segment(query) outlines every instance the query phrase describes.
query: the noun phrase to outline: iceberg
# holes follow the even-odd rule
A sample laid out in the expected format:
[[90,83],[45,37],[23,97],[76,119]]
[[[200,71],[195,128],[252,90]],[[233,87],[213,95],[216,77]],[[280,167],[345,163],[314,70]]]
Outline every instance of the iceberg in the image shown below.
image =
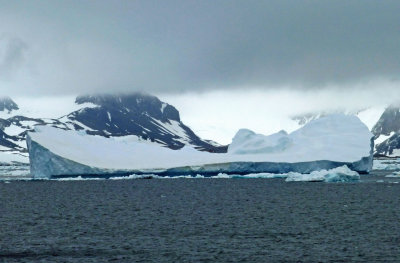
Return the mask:
[[312,121],[303,127],[289,134],[283,131],[267,136],[255,133],[249,130],[241,129],[234,137],[226,153],[216,153],[202,152],[190,147],[185,147],[179,150],[173,150],[156,144],[119,140],[90,135],[82,132],[62,130],[46,126],[36,126],[35,131],[28,133],[27,138],[31,173],[34,179],[59,178],[77,176],[87,177],[96,176],[110,177],[115,176],[128,176],[134,174],[154,174],[159,176],[192,175],[215,176],[222,173],[231,174],[243,174],[260,173],[283,174],[293,172],[305,174],[316,171],[332,169],[346,165],[349,169],[361,173],[368,173],[372,168],[373,136],[366,126],[355,116],[350,116],[342,114],[334,114]]
[[345,165],[343,166],[328,170],[323,170],[311,172],[310,174],[289,173],[285,181],[288,182],[296,182],[300,181],[307,182],[346,182],[357,181],[361,178],[358,172],[351,170]]

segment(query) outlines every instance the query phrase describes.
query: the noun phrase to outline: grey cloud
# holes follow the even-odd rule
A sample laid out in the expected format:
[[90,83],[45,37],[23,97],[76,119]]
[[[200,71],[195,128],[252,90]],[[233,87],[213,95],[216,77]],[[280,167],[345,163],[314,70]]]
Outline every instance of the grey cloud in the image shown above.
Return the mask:
[[27,44],[21,39],[17,37],[12,37],[8,35],[2,34],[4,35],[0,35],[0,79],[8,79],[12,77],[12,76],[24,62],[24,53],[27,48]]
[[[7,29],[26,37],[36,60],[30,61],[39,73],[16,81],[16,89],[30,81],[32,93],[70,93],[142,90],[161,93],[237,88],[252,86],[270,87],[283,85],[310,88],[322,88],[332,83],[338,86],[370,79],[381,79],[397,81],[400,70],[400,19],[398,19],[399,1],[350,0],[346,1],[309,0],[289,1],[232,0],[204,1],[179,0],[159,1],[146,0],[140,1],[51,1],[0,1],[0,16],[6,21]],[[14,54],[16,66],[21,60],[24,47]]]

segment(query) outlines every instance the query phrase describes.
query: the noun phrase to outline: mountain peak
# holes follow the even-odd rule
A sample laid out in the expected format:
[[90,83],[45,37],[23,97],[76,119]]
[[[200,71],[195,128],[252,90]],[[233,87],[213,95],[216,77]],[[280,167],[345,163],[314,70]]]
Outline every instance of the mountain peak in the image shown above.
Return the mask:
[[170,120],[180,121],[179,111],[174,107],[168,104],[161,101],[156,97],[145,93],[136,92],[136,93],[125,94],[123,95],[101,94],[83,95],[77,97],[75,103],[79,104],[88,103],[92,103],[101,107],[109,109],[118,109],[123,111],[127,111],[140,114],[147,113],[151,116],[164,122]]
[[385,110],[378,121],[372,129],[373,134],[377,137],[381,135],[388,135],[392,132],[396,132],[400,131],[400,109],[398,106],[392,105]]
[[5,112],[9,113],[14,110],[18,110],[19,108],[17,104],[9,97],[5,96],[7,97],[0,97],[0,111],[7,111]]

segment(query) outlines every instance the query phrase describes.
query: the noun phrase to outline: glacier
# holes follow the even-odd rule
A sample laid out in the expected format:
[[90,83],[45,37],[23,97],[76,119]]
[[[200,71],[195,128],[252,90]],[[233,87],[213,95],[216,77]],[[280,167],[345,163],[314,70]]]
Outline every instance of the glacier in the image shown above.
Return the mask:
[[115,176],[128,176],[134,174],[155,174],[160,176],[191,175],[215,176],[219,174],[239,174],[262,173],[283,174],[293,172],[307,174],[317,171],[332,169],[346,165],[350,169],[359,173],[367,173],[372,169],[373,135],[365,125],[355,116],[340,114],[326,116],[310,122],[301,128],[289,134],[283,131],[267,136],[255,133],[246,129],[241,129],[234,137],[226,153],[216,153],[202,152],[190,147],[184,147],[178,150],[172,150],[153,143],[143,143],[139,141],[127,141],[97,136],[90,136],[83,132],[62,130],[47,126],[36,126],[35,131],[28,133],[27,138],[31,174],[35,179],[58,178],[77,176],[87,177],[96,176],[110,177]]

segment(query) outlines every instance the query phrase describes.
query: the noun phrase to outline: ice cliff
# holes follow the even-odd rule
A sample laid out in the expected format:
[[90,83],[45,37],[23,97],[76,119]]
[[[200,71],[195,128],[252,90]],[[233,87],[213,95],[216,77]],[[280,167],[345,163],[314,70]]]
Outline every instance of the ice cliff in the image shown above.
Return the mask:
[[254,173],[287,173],[291,172],[308,173],[325,169],[327,170],[346,165],[352,170],[362,173],[368,173],[372,167],[373,136],[366,126],[355,116],[338,114],[324,117],[310,122],[303,127],[289,134],[283,131],[267,136],[243,129],[236,134],[226,153],[218,153],[201,152],[189,147],[185,147],[179,150],[173,150],[151,143],[146,143],[138,141],[124,141],[96,136],[89,136],[84,132],[66,131],[46,126],[36,128],[35,132],[28,133],[27,140],[31,169],[31,173],[34,178],[57,178],[69,176],[106,176],[137,174],[179,175],[190,174],[215,175],[219,173],[233,173],[237,174]]

